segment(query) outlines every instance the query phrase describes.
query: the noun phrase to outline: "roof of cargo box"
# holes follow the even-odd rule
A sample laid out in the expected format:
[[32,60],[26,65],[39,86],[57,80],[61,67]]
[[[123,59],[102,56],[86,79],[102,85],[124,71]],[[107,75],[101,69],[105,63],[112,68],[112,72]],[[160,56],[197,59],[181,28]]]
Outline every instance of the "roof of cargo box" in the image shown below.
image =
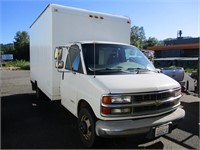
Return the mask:
[[[74,41],[76,42],[71,42],[72,43],[88,44],[92,44],[90,43],[99,44],[113,44],[120,45],[124,45],[133,46],[125,43],[115,42],[101,41]],[[133,47],[135,47],[134,45]],[[69,42],[69,43],[70,43],[70,42]]]
[[72,7],[65,6],[56,4],[48,4],[48,5],[43,11],[36,19],[32,24],[30,27],[31,28],[34,24],[42,15],[47,9],[52,8],[54,12],[62,12],[71,14],[80,15],[80,14],[83,15],[88,15],[88,17],[98,19],[104,19],[105,16],[113,19],[123,19],[127,21],[127,23],[130,23],[130,19],[128,17],[124,16],[116,15],[105,13],[99,12],[83,9]]

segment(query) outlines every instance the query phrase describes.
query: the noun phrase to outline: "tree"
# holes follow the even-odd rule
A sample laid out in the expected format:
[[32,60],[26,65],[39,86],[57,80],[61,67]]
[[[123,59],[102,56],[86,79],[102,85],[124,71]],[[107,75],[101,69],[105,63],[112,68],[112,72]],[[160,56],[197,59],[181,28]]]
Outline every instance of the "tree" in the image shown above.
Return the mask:
[[142,49],[143,47],[143,43],[145,40],[146,39],[144,29],[143,27],[135,26],[134,25],[131,29],[131,38],[130,36],[131,40],[131,45],[133,45],[137,47]]
[[170,41],[174,39],[172,38],[168,38],[163,41]]
[[21,31],[23,32],[18,31],[16,34],[15,38],[14,36],[15,41],[14,42],[14,46],[16,54],[16,59],[17,59],[21,60],[19,59],[29,60],[29,36],[27,32],[25,31]]
[[13,54],[14,52],[14,45],[11,43],[7,44],[1,44],[0,48],[1,46],[1,53],[4,54]]
[[154,37],[149,37],[147,41],[146,39],[144,42],[143,48],[146,49],[148,47],[154,46],[158,46],[162,44]]

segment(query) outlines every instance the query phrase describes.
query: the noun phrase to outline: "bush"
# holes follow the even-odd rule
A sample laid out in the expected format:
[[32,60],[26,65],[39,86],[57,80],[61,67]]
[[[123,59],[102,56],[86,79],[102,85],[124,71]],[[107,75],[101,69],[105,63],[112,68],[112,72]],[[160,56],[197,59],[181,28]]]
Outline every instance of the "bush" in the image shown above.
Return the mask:
[[13,61],[9,61],[5,62],[6,67],[20,67],[20,69],[25,70],[29,70],[30,68],[30,63],[28,61],[22,60],[17,60]]
[[188,73],[197,72],[197,68],[185,68],[185,72]]

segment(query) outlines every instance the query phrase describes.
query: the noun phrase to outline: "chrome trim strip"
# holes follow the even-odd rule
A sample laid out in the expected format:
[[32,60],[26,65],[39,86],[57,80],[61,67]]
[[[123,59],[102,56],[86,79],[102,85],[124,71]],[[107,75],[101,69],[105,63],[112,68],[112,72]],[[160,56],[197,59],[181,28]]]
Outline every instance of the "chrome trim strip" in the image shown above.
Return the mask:
[[102,97],[105,96],[125,96],[123,95],[128,96],[132,96],[143,95],[147,95],[160,94],[168,92],[172,92],[171,93],[177,90],[181,90],[181,88],[175,88],[173,89],[160,91],[156,91],[146,92],[132,93],[125,93],[121,94],[115,93],[117,94],[112,94],[102,95]]
[[139,113],[135,113],[131,112],[131,114],[121,114],[117,115],[119,114],[115,114],[107,115],[101,114],[102,116],[111,118],[116,117],[131,117],[131,119],[145,118],[149,117],[153,117],[165,114],[171,112],[175,110],[180,106],[180,101],[178,104],[172,107],[170,107],[162,109],[151,111],[146,111]]

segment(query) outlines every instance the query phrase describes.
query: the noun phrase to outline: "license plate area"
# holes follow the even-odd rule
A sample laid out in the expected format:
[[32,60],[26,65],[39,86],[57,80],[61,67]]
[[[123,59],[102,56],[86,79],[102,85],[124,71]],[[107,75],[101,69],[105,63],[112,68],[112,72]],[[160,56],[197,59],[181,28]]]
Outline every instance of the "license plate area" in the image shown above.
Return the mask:
[[169,124],[165,124],[160,126],[155,127],[155,132],[154,136],[157,137],[167,134],[170,132],[170,124],[172,123],[167,123]]

